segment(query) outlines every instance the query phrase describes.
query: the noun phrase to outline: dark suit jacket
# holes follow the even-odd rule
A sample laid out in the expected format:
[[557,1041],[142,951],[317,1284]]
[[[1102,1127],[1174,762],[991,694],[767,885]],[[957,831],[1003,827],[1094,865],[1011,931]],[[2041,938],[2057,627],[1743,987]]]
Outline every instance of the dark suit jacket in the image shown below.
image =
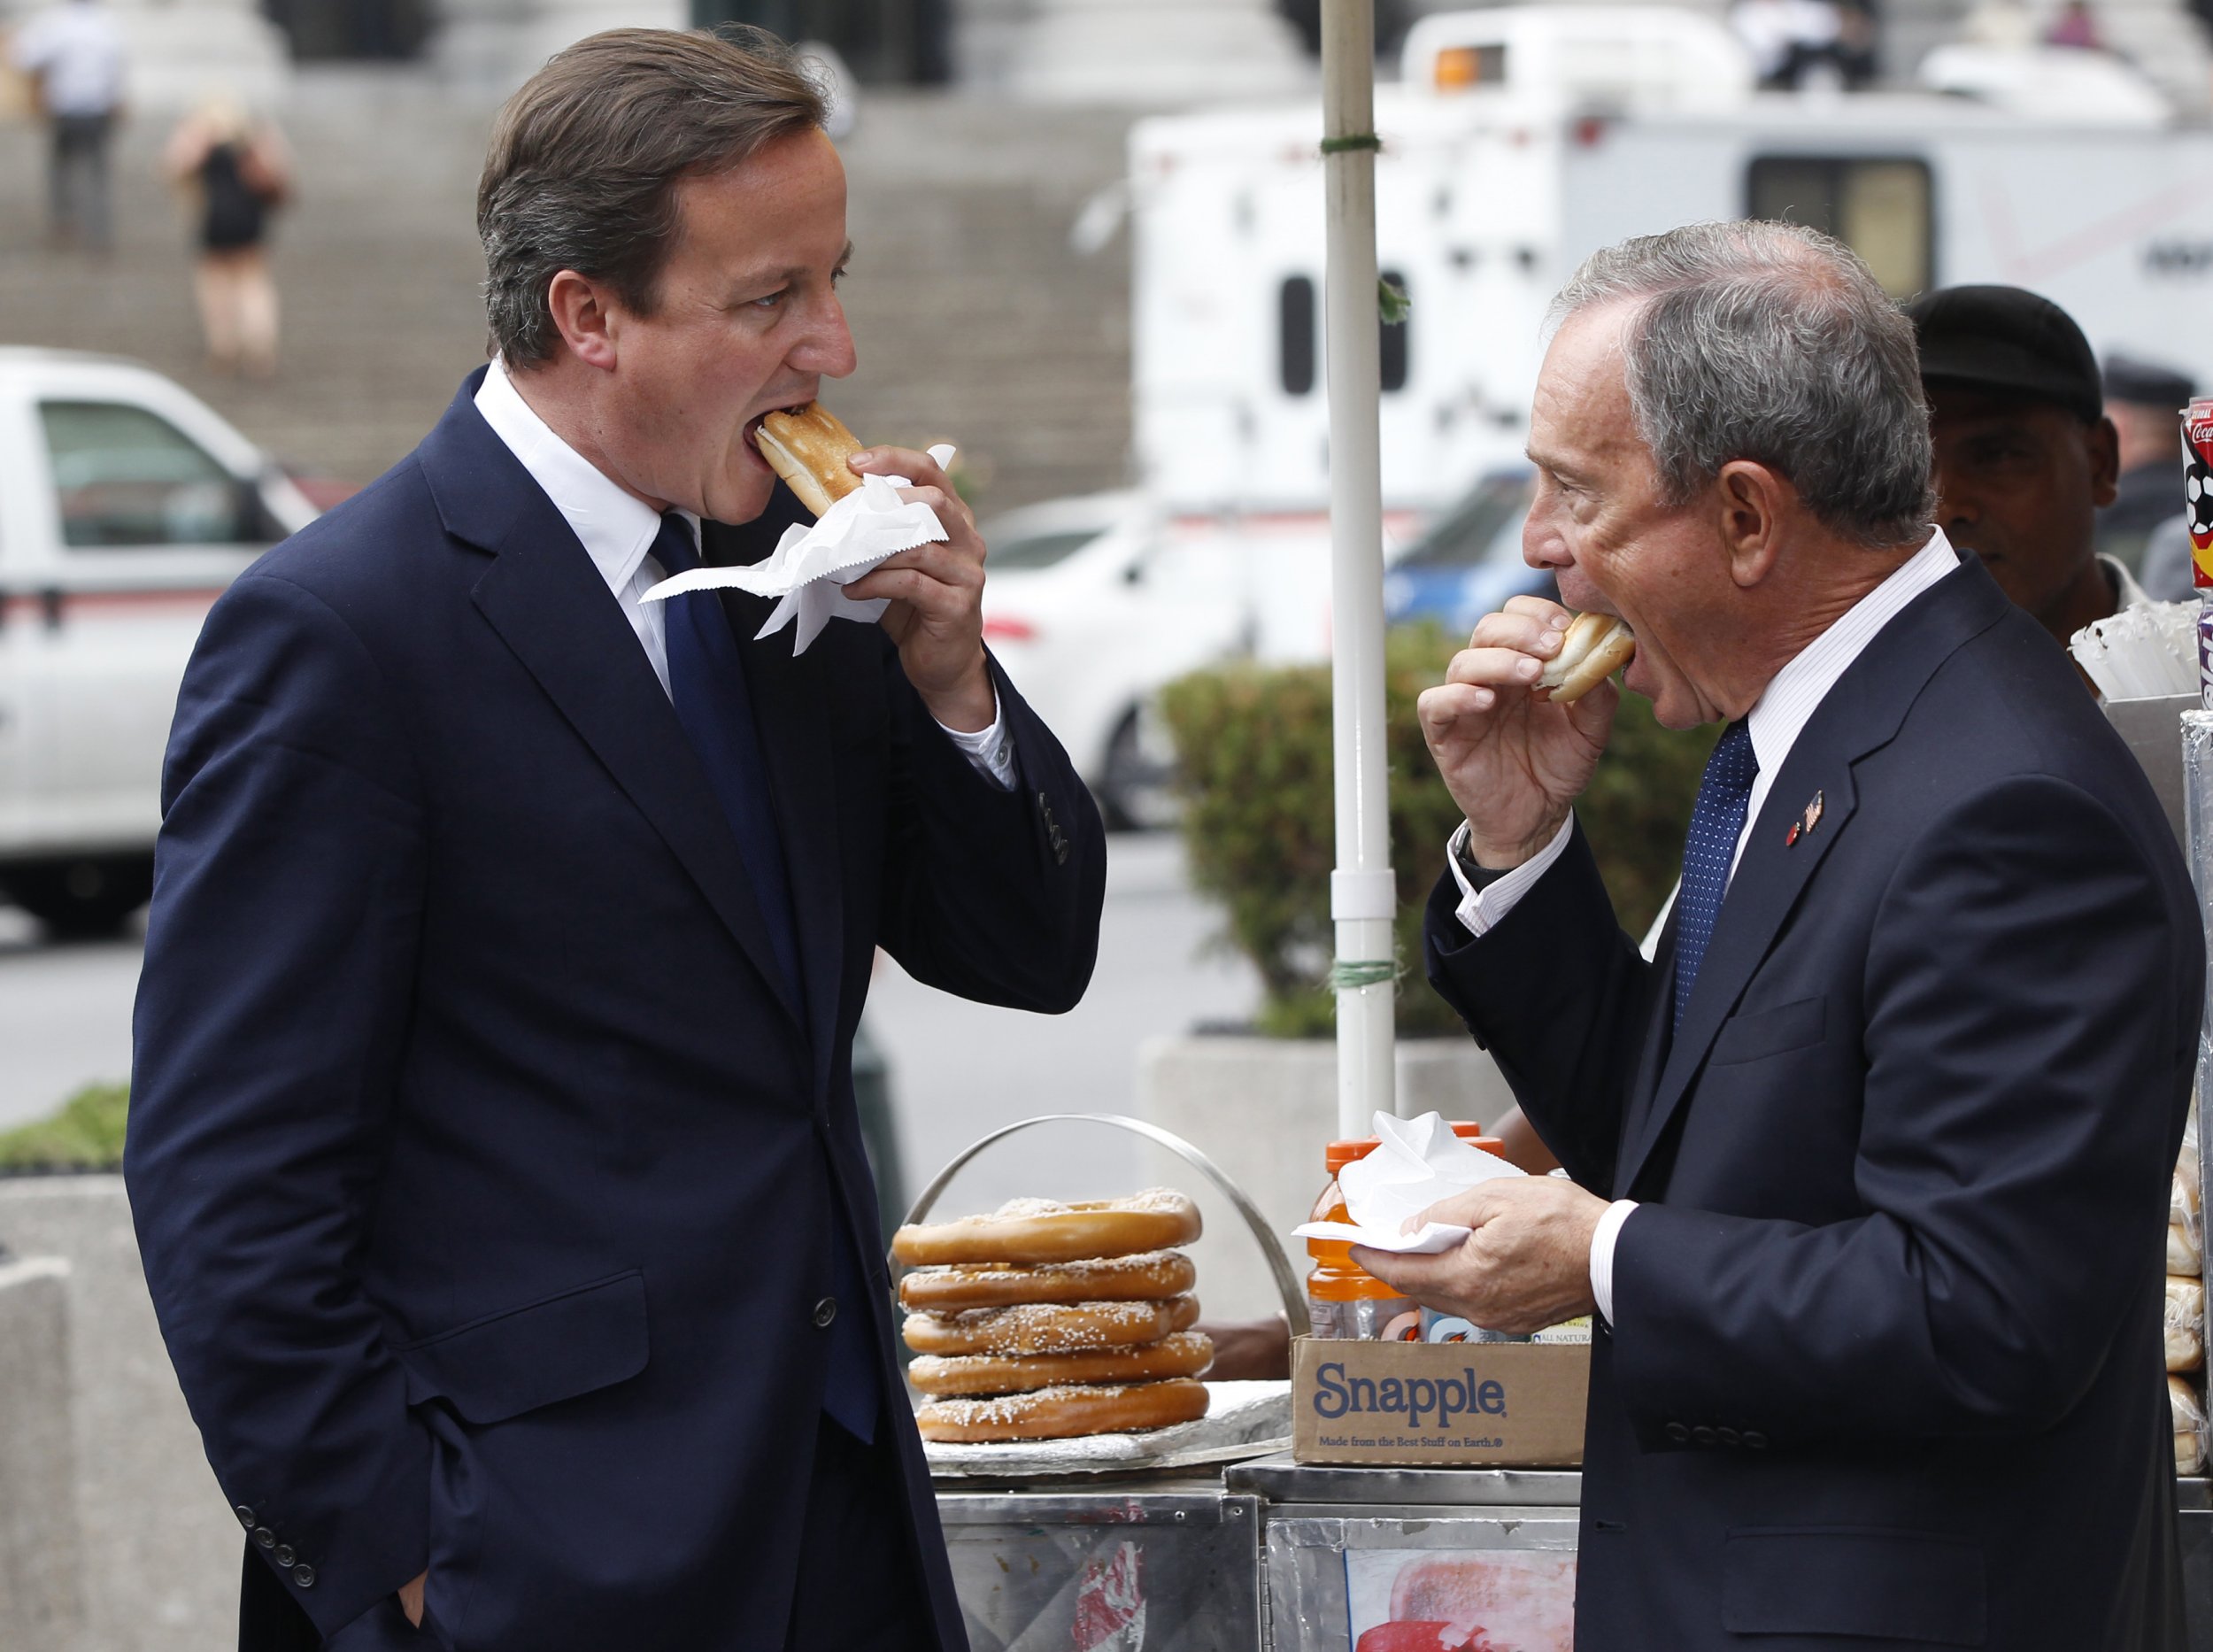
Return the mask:
[[[504,1652],[782,1648],[828,1347],[814,1308],[832,1290],[831,1224],[846,1222],[875,1289],[841,1311],[867,1316],[941,1640],[964,1645],[919,1442],[904,1416],[873,1197],[852,1098],[850,1047],[879,944],[921,980],[973,999],[1053,1013],[1076,1003],[1091,972],[1105,872],[1100,823],[1062,751],[1001,675],[997,688],[1020,759],[1016,790],[994,787],[933,723],[877,627],[836,624],[797,660],[788,633],[742,646],[798,911],[807,1024],[794,1012],[727,822],[636,639],[574,534],[472,406],[473,376],[433,435],[395,471],[266,557],[215,606],[185,680],[165,777],[165,815],[141,996],[127,1171],[146,1270],[164,1333],[221,1486],[293,1598],[325,1636],[374,1617],[425,1565],[439,1639]],[[731,595],[732,623],[750,640],[767,605]],[[710,557],[749,536],[711,529]]]
[[[2204,953],[2189,877],[2152,791],[2059,652],[1970,559],[1884,629],[1822,703],[1789,754],[1744,849],[1682,1025],[1670,1045],[1671,939],[1649,967],[1619,929],[1582,838],[1491,933],[1473,940],[1452,915],[1458,891],[1440,884],[1427,921],[1430,975],[1500,1061],[1533,1122],[1580,1184],[1643,1202],[1622,1230],[1614,1265],[1615,1324],[1594,1345],[1584,1491],[1577,1645],[1599,1648],[1966,1647],[2078,1652],[2179,1644],[2172,1464],[2161,1333],[2163,1224],[2202,1007]],[[1788,827],[1819,793],[1821,819],[1793,845]]]

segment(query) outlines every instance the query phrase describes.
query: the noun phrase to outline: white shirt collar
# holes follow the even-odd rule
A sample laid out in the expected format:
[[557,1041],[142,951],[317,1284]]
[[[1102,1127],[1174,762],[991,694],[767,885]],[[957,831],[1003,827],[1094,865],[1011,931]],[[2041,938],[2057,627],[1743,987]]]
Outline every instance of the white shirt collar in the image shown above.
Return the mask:
[[[1761,776],[1765,781],[1778,774],[1800,733],[1823,700],[1879,631],[1918,596],[1959,567],[1958,556],[1939,528],[1920,549],[1778,671],[1746,718]],[[1758,796],[1746,824],[1756,817]]]
[[[499,358],[494,357],[474,401],[478,412],[562,514],[613,592],[620,598],[632,583],[660,527],[660,514],[618,484],[559,437],[520,396]],[[691,526],[698,544],[698,518],[690,512],[679,512]]]

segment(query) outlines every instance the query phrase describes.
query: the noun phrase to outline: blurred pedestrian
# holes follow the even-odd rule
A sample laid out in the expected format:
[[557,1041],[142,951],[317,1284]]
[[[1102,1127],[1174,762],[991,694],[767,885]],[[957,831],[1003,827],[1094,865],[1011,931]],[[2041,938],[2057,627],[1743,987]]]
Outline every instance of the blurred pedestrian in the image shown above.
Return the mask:
[[2045,32],[2044,43],[2049,47],[2102,51],[2106,49],[2100,27],[2087,0],[2068,0],[2060,14]]
[[1752,57],[1761,87],[1772,90],[1800,90],[1818,83],[1839,84],[1843,79],[1839,60],[1844,23],[1838,6],[1830,0],[1738,0],[1729,12],[1730,27]]
[[2116,500],[2099,513],[2098,550],[2120,560],[2140,576],[2144,567],[2147,537],[2156,526],[2181,511],[2185,467],[2179,437],[2180,415],[2196,390],[2193,377],[2177,368],[2116,352],[2107,357],[2102,374],[2104,411],[2117,432],[2119,472]]
[[2147,599],[2124,564],[2096,553],[2097,513],[2114,500],[2119,467],[2117,435],[2105,412],[2103,389],[2093,351],[2074,320],[2059,305],[2019,288],[1978,284],[1926,294],[1908,306],[1918,340],[1921,374],[1931,411],[1939,525],[1955,547],[1977,553],[2001,589],[2063,646],[2078,629]]
[[70,0],[33,17],[17,41],[12,56],[15,67],[31,78],[38,107],[50,126],[50,140],[49,173],[50,238],[57,247],[80,246],[103,253],[112,244],[107,146],[122,110],[127,59],[120,25],[101,0]]
[[211,369],[265,379],[274,374],[279,329],[278,297],[266,249],[269,215],[289,197],[291,165],[282,137],[271,122],[251,117],[235,99],[221,96],[209,100],[180,124],[166,147],[164,168],[172,181],[190,194],[197,213],[195,286]]

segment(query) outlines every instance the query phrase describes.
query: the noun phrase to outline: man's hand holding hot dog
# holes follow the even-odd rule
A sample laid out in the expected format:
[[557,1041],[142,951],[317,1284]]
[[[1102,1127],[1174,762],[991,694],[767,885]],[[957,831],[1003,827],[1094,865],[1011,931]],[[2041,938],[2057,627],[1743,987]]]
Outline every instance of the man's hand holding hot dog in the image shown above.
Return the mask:
[[969,511],[937,463],[923,452],[881,445],[853,454],[848,463],[856,473],[905,476],[914,485],[900,490],[904,500],[929,505],[947,531],[948,540],[898,552],[845,589],[853,600],[891,599],[881,622],[898,645],[904,671],[934,717],[946,728],[970,732],[989,729],[998,715],[996,694],[985,663],[981,601],[984,581],[985,546]]
[[1442,776],[1469,824],[1469,849],[1478,866],[1508,868],[1533,857],[1554,837],[1590,778],[1608,737],[1620,691],[1608,680],[1571,703],[1559,704],[1536,695],[1546,668],[1559,656],[1574,617],[1556,601],[1518,596],[1477,624],[1469,646],[1453,658],[1444,684],[1423,692],[1417,706],[1426,741]]

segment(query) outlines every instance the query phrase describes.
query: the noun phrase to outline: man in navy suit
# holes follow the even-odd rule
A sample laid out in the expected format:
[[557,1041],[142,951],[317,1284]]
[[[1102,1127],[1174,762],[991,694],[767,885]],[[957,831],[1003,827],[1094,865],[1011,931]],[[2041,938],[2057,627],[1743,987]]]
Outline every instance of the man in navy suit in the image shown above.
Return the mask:
[[1788,225],[1700,225],[1599,252],[1567,286],[1536,396],[1529,448],[1540,480],[1524,553],[1557,574],[1565,602],[1624,616],[1639,639],[1626,680],[1670,727],[1726,722],[1694,807],[1681,892],[1653,964],[1620,930],[1571,809],[1605,747],[1618,695],[1609,684],[1564,707],[1531,693],[1567,616],[1526,598],[1486,618],[1420,709],[1430,750],[1467,817],[1425,921],[1430,976],[1500,1061],[1530,1118],[1573,1177],[1494,1182],[1431,1213],[1474,1230],[1443,1256],[1361,1259],[1415,1297],[1511,1332],[1595,1311],[1581,1529],[1577,1641],[1585,1648],[2180,1648],[2179,1588],[2160,1317],[2166,1191],[2188,1100],[2205,967],[2192,888],[2155,796],[2048,636],[1929,525],[1930,442],[1910,326],[1846,248]]
[[638,600],[666,573],[760,556],[795,508],[751,443],[757,421],[855,365],[836,287],[847,259],[844,181],[813,82],[769,38],[620,30],[562,52],[502,112],[479,196],[495,358],[402,465],[265,559],[215,606],[185,681],[165,776],[165,818],[141,996],[127,1174],[149,1282],[180,1379],[246,1540],[242,1646],[557,1651],[963,1648],[927,1472],[902,1390],[851,1077],[851,1044],[879,944],[920,979],[973,999],[1056,1013],[1078,1000],[1093,964],[1105,867],[1099,822],[1062,752],[985,653],[979,615],[985,548],[945,476],[924,453],[879,447],[852,467],[909,478],[950,538],[890,560],[847,591],[889,602],[880,625],[836,624],[796,658],[789,632],[752,643],[768,605],[741,596]]

